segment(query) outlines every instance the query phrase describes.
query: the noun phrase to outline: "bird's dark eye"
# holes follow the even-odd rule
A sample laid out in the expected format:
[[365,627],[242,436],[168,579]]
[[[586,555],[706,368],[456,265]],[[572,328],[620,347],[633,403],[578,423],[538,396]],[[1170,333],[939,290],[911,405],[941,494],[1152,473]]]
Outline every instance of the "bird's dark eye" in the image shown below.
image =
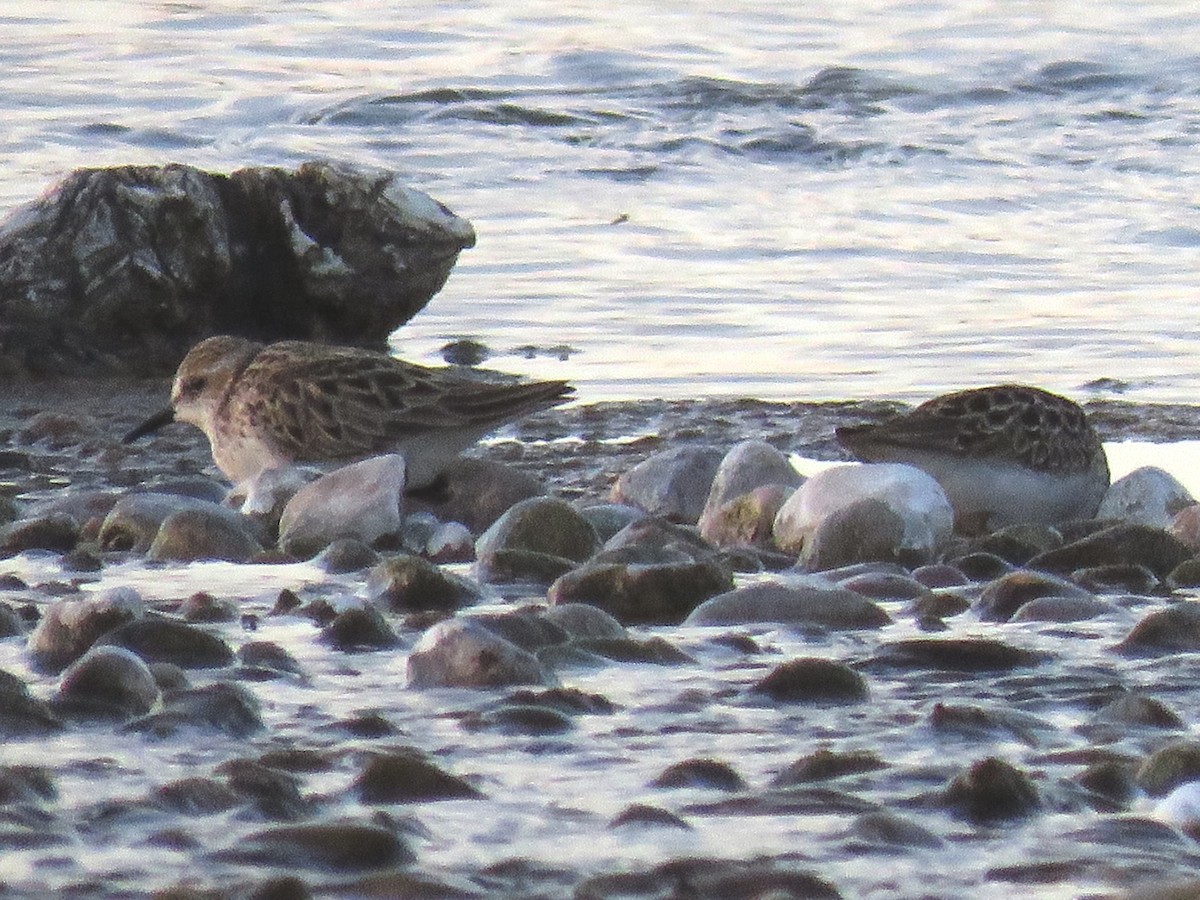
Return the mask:
[[180,380],[179,393],[183,396],[195,396],[202,392],[206,383],[206,379],[202,376],[194,376]]

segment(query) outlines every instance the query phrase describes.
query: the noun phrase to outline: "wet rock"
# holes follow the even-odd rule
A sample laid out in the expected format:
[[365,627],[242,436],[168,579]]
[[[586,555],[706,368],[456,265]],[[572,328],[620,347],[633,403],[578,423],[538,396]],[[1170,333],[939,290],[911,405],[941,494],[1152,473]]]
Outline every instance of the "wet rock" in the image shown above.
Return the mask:
[[701,561],[654,564],[589,563],[560,577],[550,586],[547,596],[550,604],[583,603],[594,605],[610,613],[622,624],[678,624],[705,600],[733,587],[732,574],[716,560]]
[[483,795],[464,780],[443,770],[429,761],[418,750],[406,748],[371,757],[353,784],[353,790],[361,801],[368,804],[413,803],[452,799],[473,799]]
[[804,479],[791,464],[787,456],[770,444],[756,440],[747,440],[734,445],[722,458],[714,474],[706,504],[706,512],[716,509],[734,499],[764,486],[771,485],[794,488],[803,483]]
[[194,625],[158,617],[146,617],[127,622],[104,633],[97,641],[97,645],[122,647],[133,652],[147,662],[165,662],[177,665],[184,669],[222,667],[230,664],[234,658],[232,651],[222,639]]
[[1181,563],[1172,570],[1165,580],[1166,585],[1173,590],[1187,589],[1200,586],[1200,558],[1194,557]]
[[1114,649],[1123,655],[1139,655],[1194,651],[1200,649],[1200,604],[1193,601],[1182,601],[1164,609],[1155,610],[1145,615]]
[[448,572],[420,557],[407,554],[396,554],[386,558],[369,572],[366,587],[368,597],[375,603],[393,612],[434,611],[451,611],[476,602],[482,597],[479,589],[468,580]]
[[1169,523],[1165,526],[1168,532],[1178,539],[1194,553],[1200,552],[1200,504],[1194,503],[1179,510]]
[[822,748],[809,755],[796,760],[772,779],[771,787],[786,787],[794,785],[804,784],[885,769],[889,765],[872,752],[863,750],[843,752],[837,752]]
[[909,607],[909,611],[916,619],[941,619],[955,616],[967,611],[971,605],[967,599],[954,593],[944,592],[922,596],[916,599]]
[[708,789],[732,792],[746,790],[748,786],[744,779],[728,764],[722,761],[706,758],[685,760],[671,765],[649,783],[652,788],[693,788]]
[[573,895],[576,900],[608,900],[620,897],[678,897],[681,884],[685,885],[688,896],[702,898],[801,898],[805,900],[840,900],[841,895],[833,885],[787,860],[725,860],[703,857],[670,860],[648,869],[593,875],[578,884]]
[[[677,665],[695,663],[695,659],[679,650],[661,637],[654,637],[644,640],[637,640],[627,637],[622,638],[590,638],[577,640],[573,646],[610,660],[659,665]],[[543,654],[538,657],[544,659]]]
[[1040,809],[1041,803],[1036,787],[1024,773],[1005,762],[993,757],[976,762],[954,778],[944,791],[942,801],[949,808],[967,820],[979,824],[986,824],[1028,816]]
[[390,868],[411,862],[417,857],[402,839],[391,831],[380,826],[333,822],[276,826],[247,836],[234,847],[216,854],[217,858],[250,865],[344,873]]
[[408,685],[415,688],[452,687],[486,688],[522,684],[553,684],[553,678],[533,655],[469,618],[458,618],[436,624],[425,632],[408,657],[407,664]]
[[501,549],[480,557],[473,570],[474,576],[482,582],[492,584],[509,584],[518,583],[548,585],[574,568],[577,563],[566,558],[533,551],[514,549]]
[[380,563],[380,555],[368,545],[356,538],[341,538],[333,541],[312,561],[329,574],[342,574],[359,571]]
[[26,629],[23,617],[13,608],[9,604],[0,603],[0,638],[23,635]]
[[970,580],[976,582],[984,582],[993,580],[1013,570],[1013,566],[1005,560],[991,553],[973,552],[951,559],[950,563],[962,572]]
[[471,731],[488,730],[503,734],[516,735],[547,736],[566,733],[574,728],[574,724],[569,716],[560,711],[539,705],[505,703],[495,709],[472,715],[463,721],[463,727]]
[[673,522],[695,524],[703,513],[716,473],[724,455],[718,448],[683,445],[656,453],[621,474],[612,489],[612,500],[617,503],[625,503]]
[[822,519],[805,543],[801,558],[804,567],[811,572],[837,568],[860,562],[906,560],[910,562],[926,562],[927,554],[908,551],[904,548],[905,524],[901,516],[881,500],[866,498],[834,510]]
[[1192,740],[1182,740],[1173,742],[1155,751],[1142,763],[1135,776],[1138,786],[1152,797],[1161,797],[1183,784],[1200,780],[1200,743]]
[[765,622],[819,626],[832,629],[878,628],[892,620],[883,609],[863,596],[816,577],[800,577],[781,582],[762,582],[735,589],[712,598],[699,606],[684,621],[684,625],[726,625]]
[[763,485],[713,508],[707,508],[699,521],[700,534],[715,546],[723,548],[752,547],[767,547],[772,543],[774,522],[779,511],[795,489],[778,485]]
[[1093,596],[1081,596],[1068,597],[1056,596],[1039,597],[1022,605],[1010,619],[1013,623],[1036,622],[1078,622],[1112,614],[1118,611],[1119,607]]
[[926,848],[933,849],[943,846],[944,842],[937,835],[911,820],[888,811],[882,811],[864,813],[855,820],[851,830],[856,837],[868,843],[896,847]]
[[599,541],[593,526],[573,507],[564,501],[547,497],[535,497],[517,503],[503,514],[475,543],[476,556],[481,560],[501,550],[519,550],[548,555],[582,563],[599,550]]
[[1022,566],[1038,554],[1062,546],[1064,540],[1060,531],[1051,525],[1040,523],[1022,523],[1007,526],[994,532],[972,540],[969,545],[972,552],[990,553],[1003,559],[1014,566]]
[[0,339],[0,368],[6,376],[106,374],[169,375],[191,345],[211,333],[228,332],[381,346],[392,331],[418,311],[443,284],[459,252],[475,242],[472,227],[426,195],[401,185],[394,175],[326,162],[309,162],[292,172],[274,168],[246,168],[225,177],[178,164],[77,170],[44,196],[14,213],[0,229],[0,316],[6,324]]
[[244,517],[216,504],[208,504],[202,507],[178,510],[164,519],[148,551],[148,558],[155,561],[190,562],[200,560],[220,560],[245,563],[264,548],[251,531]]
[[186,510],[219,509],[218,505],[207,501],[175,494],[155,493],[129,493],[115,503],[101,524],[98,539],[102,549],[110,551],[131,551],[138,554],[145,554],[150,548],[158,533],[163,522],[174,513]]
[[144,601],[133,588],[119,587],[98,592],[85,598],[59,600],[49,606],[30,635],[27,646],[33,666],[40,671],[51,672],[60,671],[83,654],[101,635],[118,626],[138,619],[144,615]]
[[780,664],[750,688],[755,693],[763,694],[780,703],[804,703],[845,704],[865,701],[869,695],[866,681],[861,675],[846,665],[822,658],[799,658]]
[[95,646],[64,671],[56,695],[56,706],[65,713],[74,716],[109,718],[130,718],[148,713],[159,700],[160,690],[149,668],[137,655],[118,647]]
[[699,535],[694,529],[671,523],[662,518],[647,515],[629,525],[605,542],[600,554],[592,558],[592,562],[668,562],[687,560],[699,561],[712,559],[717,556],[716,549]]
[[124,730],[160,739],[172,738],[185,730],[196,730],[223,734],[240,739],[245,738],[263,729],[260,704],[250,692],[240,685],[223,682],[219,682],[202,688],[189,688],[164,694],[164,710],[134,721],[125,726]]
[[1067,581],[1043,573],[1019,570],[1000,577],[985,587],[976,605],[976,609],[982,621],[1001,622],[1009,621],[1022,606],[1033,600],[1044,597],[1059,597],[1092,600],[1096,599],[1091,593]]
[[920,566],[912,571],[911,576],[917,582],[931,589],[954,587],[962,586],[969,583],[970,579],[956,566],[946,563],[936,563]]
[[81,531],[79,523],[67,514],[49,514],[42,516],[17,520],[0,527],[0,554],[11,555],[30,550],[46,550],[63,553],[73,550],[79,540]]
[[310,814],[312,804],[301,797],[299,779],[293,774],[265,765],[258,761],[243,759],[231,759],[220,765],[217,770],[224,778],[232,791],[250,804],[256,814],[264,818],[279,821],[294,821]]
[[469,529],[463,523],[451,521],[439,524],[429,537],[423,549],[424,555],[435,563],[468,562],[475,557],[474,538]]
[[223,503],[260,524],[266,534],[278,535],[280,519],[287,505],[299,490],[319,477],[322,473],[316,469],[300,466],[281,466],[267,469],[233,487],[223,498]]
[[490,631],[524,650],[533,651],[547,646],[564,642],[569,638],[568,634],[557,625],[547,620],[537,609],[517,609],[499,613],[484,613],[471,616],[469,621],[482,625]]
[[1053,730],[1049,723],[1035,716],[1014,709],[987,707],[970,704],[953,704],[940,702],[935,704],[929,717],[930,727],[936,731],[956,734],[973,740],[990,741],[997,739],[1016,739],[1030,746],[1037,746],[1041,741],[1041,737]]
[[201,777],[186,777],[158,787],[154,792],[154,799],[169,810],[185,816],[202,816],[220,813],[233,808],[239,804],[240,798],[232,789],[213,779]]
[[320,640],[340,651],[348,652],[383,649],[395,646],[398,642],[398,637],[377,608],[368,604],[348,607],[340,612],[322,631]]
[[244,677],[271,678],[285,675],[304,676],[304,670],[297,660],[284,648],[271,641],[251,641],[241,646],[237,652],[237,659],[242,668],[239,674]]
[[1160,700],[1137,693],[1130,692],[1122,694],[1096,712],[1095,720],[1102,723],[1133,727],[1143,727],[1166,730],[1182,730],[1185,726],[1183,720]]
[[42,411],[31,417],[13,436],[14,442],[20,445],[42,444],[50,449],[59,450],[94,442],[102,436],[98,422],[90,416],[81,416],[51,411]]
[[1149,595],[1155,592],[1162,582],[1146,567],[1138,565],[1106,565],[1086,568],[1077,570],[1071,574],[1071,580],[1088,591],[1096,593]]
[[689,830],[693,827],[678,816],[662,808],[644,804],[632,804],[624,809],[607,824],[610,829],[631,825],[654,826],[665,826]]
[[1082,539],[1036,556],[1029,563],[1030,568],[1056,572],[1069,572],[1086,567],[1115,564],[1144,566],[1160,578],[1164,578],[1178,565],[1192,556],[1192,551],[1177,538],[1160,528],[1134,523],[1123,523],[1105,529]]
[[879,600],[914,600],[920,597],[932,595],[930,589],[913,578],[904,575],[887,572],[868,572],[852,576],[838,581],[839,586],[869,598]]
[[481,534],[505,512],[520,501],[545,494],[545,487],[535,478],[512,467],[496,461],[467,457],[455,460],[443,470],[437,492],[431,495],[407,495],[406,510],[410,512],[429,512],[442,522],[456,521],[464,525],[474,534]]
[[20,679],[6,671],[0,669],[0,739],[15,739],[56,733],[62,729],[62,723],[47,703],[32,696],[26,684]]
[[[904,524],[897,550],[918,559],[928,559],[950,539],[953,525],[953,510],[940,485],[928,474],[911,466],[895,464],[838,465],[824,470],[809,478],[787,501],[776,518],[774,532],[776,544],[782,550],[799,553],[808,544],[823,521],[837,511],[863,500],[876,500],[885,504]],[[864,523],[871,517],[860,510],[850,521]],[[889,518],[886,530],[890,531],[895,523]]]
[[648,515],[645,511],[626,504],[605,503],[586,506],[580,510],[581,515],[589,522],[602,542],[606,541],[628,526]]
[[621,639],[629,637],[625,627],[608,613],[590,604],[563,603],[550,607],[542,613],[541,618],[547,622],[560,628],[572,638],[581,639],[597,638],[602,639]]
[[1144,466],[1134,470],[1111,484],[1104,496],[1096,515],[1100,519],[1116,519],[1166,529],[1178,512],[1195,502],[1189,491],[1173,476],[1161,468],[1150,466]]
[[884,644],[872,661],[873,665],[907,668],[930,668],[951,671],[968,672],[1006,671],[1038,665],[1046,659],[1042,654],[1013,646],[1002,641],[982,638],[914,638]]
[[406,465],[402,455],[390,454],[374,457],[341,467],[300,488],[283,509],[279,525],[279,547],[285,552],[301,558],[312,557],[338,538],[354,538],[369,544],[388,536],[399,536],[402,523]]

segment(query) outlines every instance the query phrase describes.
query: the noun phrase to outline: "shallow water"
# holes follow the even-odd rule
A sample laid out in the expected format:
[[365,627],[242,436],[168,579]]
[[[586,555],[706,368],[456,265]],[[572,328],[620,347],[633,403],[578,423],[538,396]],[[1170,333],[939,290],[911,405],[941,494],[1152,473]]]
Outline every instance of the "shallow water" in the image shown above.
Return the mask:
[[474,3],[359,3],[301,0],[271,7],[244,3],[98,3],[0,6],[0,103],[8,133],[0,176],[0,207],[19,205],[75,166],[177,160],[219,170],[326,156],[394,168],[474,222],[480,236],[439,296],[394,338],[400,353],[429,361],[448,338],[469,334],[493,348],[499,368],[575,380],[583,399],[716,396],[809,399],[879,396],[918,399],[955,386],[1019,379],[1078,395],[1120,393],[1138,400],[1191,401],[1200,373],[1193,303],[1200,223],[1192,190],[1200,119],[1200,12],[1182,4],[939,2],[841,3],[835,11],[762,1],[698,12],[694,4]]

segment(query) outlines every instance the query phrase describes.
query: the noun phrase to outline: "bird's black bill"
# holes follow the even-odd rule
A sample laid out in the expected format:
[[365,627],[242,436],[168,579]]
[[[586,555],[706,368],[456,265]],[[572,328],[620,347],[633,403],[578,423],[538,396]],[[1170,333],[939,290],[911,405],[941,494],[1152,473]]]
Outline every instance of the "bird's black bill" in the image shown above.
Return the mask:
[[128,444],[169,424],[174,421],[174,410],[169,407],[152,416],[131,430],[123,437],[122,442]]

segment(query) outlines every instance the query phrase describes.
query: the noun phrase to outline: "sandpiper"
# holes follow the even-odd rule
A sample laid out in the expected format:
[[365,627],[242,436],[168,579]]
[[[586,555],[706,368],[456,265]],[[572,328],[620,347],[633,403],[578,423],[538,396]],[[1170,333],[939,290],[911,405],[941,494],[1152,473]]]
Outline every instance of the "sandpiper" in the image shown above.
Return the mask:
[[1038,388],[1019,385],[999,385],[955,392],[931,399],[910,412],[883,423],[839,427],[836,433],[840,443],[865,462],[905,462],[928,472],[942,485],[955,511],[956,529],[966,533],[979,533],[1022,522],[1055,523],[1094,516],[1111,479],[1102,442],[1080,406],[1065,398]]
[[395,452],[405,456],[409,490],[427,488],[458,454],[502,423],[563,402],[574,389],[564,381],[492,382],[465,376],[450,369],[428,368],[367,350],[293,341],[265,345],[240,337],[220,335],[203,340],[190,350],[177,369],[171,392],[171,406],[130,431],[123,439],[128,443],[175,420],[200,427],[209,440],[215,464],[233,482],[240,483],[272,468],[296,464],[346,462],[379,453]]

